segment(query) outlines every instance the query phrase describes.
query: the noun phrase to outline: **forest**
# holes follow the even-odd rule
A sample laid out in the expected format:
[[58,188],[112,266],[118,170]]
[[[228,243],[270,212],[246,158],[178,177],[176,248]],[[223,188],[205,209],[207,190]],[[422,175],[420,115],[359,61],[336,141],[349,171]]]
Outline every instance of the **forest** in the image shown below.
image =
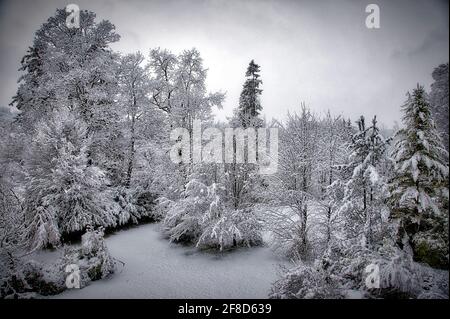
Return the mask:
[[[273,283],[267,298],[309,298],[342,299],[356,293],[361,298],[448,298],[449,236],[449,212],[448,62],[430,70],[434,81],[430,90],[419,84],[408,92],[396,92],[404,98],[402,123],[389,130],[375,117],[348,118],[331,111],[321,115],[302,102],[293,112],[268,121],[264,116],[262,66],[252,59],[242,73],[242,90],[233,114],[227,121],[218,121],[212,111],[222,106],[226,93],[207,91],[207,69],[198,50],[191,48],[175,53],[163,48],[149,48],[146,53],[123,54],[112,49],[110,45],[121,40],[114,25],[106,20],[99,21],[93,12],[81,10],[79,29],[66,26],[66,10],[58,9],[34,34],[33,42],[21,60],[17,91],[9,106],[0,107],[0,298],[36,298],[58,294],[70,288],[67,279],[69,265],[77,265],[81,288],[114,276],[120,262],[109,252],[105,237],[118,231],[128,232],[139,224],[156,223],[166,241],[208,253],[233,254],[237,251],[267,246],[287,264]],[[201,129],[263,129],[277,132],[277,166],[274,172],[260,174],[265,157],[256,150],[256,161],[238,161],[236,138],[231,145],[231,161],[194,161],[191,154],[178,162],[171,160],[171,152],[178,137],[173,138],[172,131],[180,127],[192,138],[197,121],[201,121]],[[39,251],[62,251],[62,257],[50,265],[31,258]],[[202,157],[208,143],[202,141]],[[247,135],[245,150],[250,149]]]

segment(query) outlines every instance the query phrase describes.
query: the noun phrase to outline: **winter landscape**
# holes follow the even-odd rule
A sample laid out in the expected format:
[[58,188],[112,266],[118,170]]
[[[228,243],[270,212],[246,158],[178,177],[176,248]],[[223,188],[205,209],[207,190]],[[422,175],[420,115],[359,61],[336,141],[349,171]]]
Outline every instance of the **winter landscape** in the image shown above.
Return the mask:
[[0,110],[0,298],[127,298],[320,299],[449,299],[449,135],[448,1],[380,1],[376,4],[359,1],[227,1],[185,0],[181,1],[81,1],[69,5],[60,1],[0,1],[0,71],[2,84]]

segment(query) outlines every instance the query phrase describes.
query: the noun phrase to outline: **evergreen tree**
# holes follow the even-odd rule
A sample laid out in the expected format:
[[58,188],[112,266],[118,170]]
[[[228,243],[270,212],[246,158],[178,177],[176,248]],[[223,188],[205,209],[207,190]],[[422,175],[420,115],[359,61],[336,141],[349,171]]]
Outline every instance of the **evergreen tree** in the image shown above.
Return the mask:
[[[225,165],[226,177],[225,186],[228,198],[232,199],[234,209],[242,209],[253,205],[255,200],[254,187],[262,182],[257,172],[258,164],[249,163],[247,155],[249,143],[244,143],[244,159],[245,163],[237,163],[235,157],[232,163]],[[263,126],[263,121],[259,118],[259,114],[262,109],[259,99],[259,95],[263,92],[259,87],[262,82],[259,78],[259,66],[252,60],[249,65],[246,74],[247,79],[244,85],[240,96],[239,105],[234,111],[233,117],[229,121],[231,126],[235,128],[251,129],[258,128]],[[237,151],[236,137],[234,137],[233,146],[233,152]],[[258,163],[258,147],[257,142],[255,144],[256,160]],[[257,131],[255,129],[255,137],[258,139]],[[248,135],[244,138],[248,141]]]
[[260,66],[255,63],[252,59],[245,74],[247,78],[243,86],[243,89],[240,96],[238,112],[238,116],[244,128],[251,126],[258,126],[258,121],[257,117],[262,109],[259,98],[263,90],[259,88],[262,83],[259,73],[260,71]]
[[347,182],[345,186],[345,191],[344,204],[341,209],[346,216],[346,222],[347,230],[351,238],[358,238],[363,246],[370,246],[374,244],[376,235],[381,231],[383,212],[387,211],[383,204],[387,196],[386,191],[386,183],[380,171],[384,161],[386,161],[386,149],[388,143],[381,134],[377,125],[376,117],[373,118],[371,127],[366,128],[365,119],[362,115],[357,122],[358,126],[358,132],[354,135],[350,146],[351,150],[349,167],[353,172],[351,177]]
[[406,250],[411,248],[416,260],[426,262],[433,266],[448,266],[448,153],[444,148],[439,135],[431,118],[430,106],[426,98],[426,94],[423,87],[418,85],[412,94],[408,94],[408,98],[403,108],[404,115],[403,120],[405,127],[397,132],[396,141],[392,155],[395,161],[395,175],[390,184],[391,193],[390,202],[392,206],[392,218],[399,222],[397,241],[400,247]]

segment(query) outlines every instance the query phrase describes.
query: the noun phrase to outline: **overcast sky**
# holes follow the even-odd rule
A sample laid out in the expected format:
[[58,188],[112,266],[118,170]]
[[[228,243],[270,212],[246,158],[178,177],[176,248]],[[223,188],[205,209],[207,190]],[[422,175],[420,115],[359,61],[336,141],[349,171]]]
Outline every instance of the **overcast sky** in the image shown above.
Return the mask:
[[[34,33],[54,12],[57,7],[62,8],[69,3],[77,3],[81,8],[96,12],[98,19],[109,19],[115,26],[122,39],[112,49],[128,53],[139,50],[147,55],[150,48],[160,47],[169,49],[175,53],[194,47],[199,50],[208,69],[208,90],[227,91],[224,110],[216,112],[219,118],[231,115],[233,108],[237,106],[246,68],[252,58],[260,65],[263,87],[262,103],[267,120],[273,117],[281,118],[289,111],[299,110],[302,100],[316,113],[322,114],[329,109],[335,114],[341,114],[354,120],[361,114],[371,116],[376,114],[387,126],[400,119],[400,105],[405,101],[405,93],[419,82],[429,88],[433,68],[449,59],[449,29],[448,0],[429,1],[397,0],[384,1],[376,0],[361,1],[353,0],[306,1],[224,0],[168,0],[126,1],[110,0],[46,1],[0,0],[0,105],[7,105],[16,91],[19,61],[32,41]],[[365,8],[370,3],[378,3],[381,13],[381,29],[367,29]]]

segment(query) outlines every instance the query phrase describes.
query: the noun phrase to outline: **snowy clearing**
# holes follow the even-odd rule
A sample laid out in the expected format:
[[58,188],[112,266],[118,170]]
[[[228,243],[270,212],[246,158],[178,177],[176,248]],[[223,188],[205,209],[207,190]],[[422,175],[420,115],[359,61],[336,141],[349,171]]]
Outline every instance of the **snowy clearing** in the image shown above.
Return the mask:
[[88,286],[82,289],[68,290],[59,295],[51,297],[56,298],[234,298],[267,298],[272,283],[277,277],[279,266],[283,261],[277,258],[268,247],[244,249],[232,252],[218,253],[201,252],[194,248],[170,243],[162,237],[159,228],[159,224],[146,224],[128,230],[120,231],[106,238],[108,249],[113,257],[125,263],[124,268],[119,262],[115,274],[107,279],[93,282]]

